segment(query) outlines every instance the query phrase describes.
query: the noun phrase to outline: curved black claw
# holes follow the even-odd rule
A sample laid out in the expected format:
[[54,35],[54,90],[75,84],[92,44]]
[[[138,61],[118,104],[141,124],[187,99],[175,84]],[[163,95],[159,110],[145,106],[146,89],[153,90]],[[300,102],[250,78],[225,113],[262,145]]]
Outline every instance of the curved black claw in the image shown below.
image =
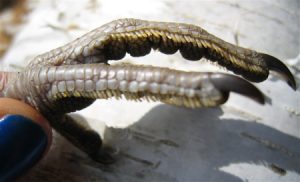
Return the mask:
[[291,87],[295,90],[296,90],[296,83],[294,77],[290,71],[287,67],[286,65],[276,58],[270,55],[261,53],[262,58],[266,61],[266,63],[270,70],[277,72],[279,75],[283,77],[283,78],[288,84]]
[[263,104],[265,103],[265,98],[262,92],[249,82],[239,77],[232,75],[221,73],[214,73],[216,74],[211,74],[210,78],[215,87],[222,91],[227,92],[228,92],[232,91],[250,98],[258,102],[258,103]]

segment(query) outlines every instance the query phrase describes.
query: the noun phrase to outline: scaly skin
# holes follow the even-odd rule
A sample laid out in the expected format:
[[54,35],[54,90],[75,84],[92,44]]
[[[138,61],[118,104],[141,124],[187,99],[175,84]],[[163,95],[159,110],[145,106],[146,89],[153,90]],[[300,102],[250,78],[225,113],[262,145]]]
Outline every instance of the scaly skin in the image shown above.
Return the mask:
[[264,100],[263,94],[253,85],[241,78],[229,74],[188,72],[149,66],[140,66],[127,64],[113,65],[108,65],[108,60],[117,60],[123,58],[126,52],[133,56],[143,56],[149,53],[153,48],[167,54],[172,54],[179,50],[184,58],[191,60],[198,60],[203,57],[215,62],[251,81],[263,81],[269,76],[269,69],[278,72],[294,90],[296,86],[293,76],[284,64],[272,56],[230,44],[214,36],[197,26],[177,23],[155,22],[132,19],[121,19],[106,24],[92,31],[70,43],[38,56],[32,60],[23,72],[18,73],[0,72],[0,96],[18,99],[27,103],[39,110],[50,122],[53,127],[75,145],[99,162],[108,163],[112,162],[112,158],[102,149],[100,136],[93,131],[88,131],[66,114],[89,106],[96,99],[106,99],[112,97],[119,98],[123,95],[126,99],[139,100],[143,99],[164,102],[170,104],[192,108],[209,107],[217,106],[227,101],[230,91],[236,92],[263,104]]

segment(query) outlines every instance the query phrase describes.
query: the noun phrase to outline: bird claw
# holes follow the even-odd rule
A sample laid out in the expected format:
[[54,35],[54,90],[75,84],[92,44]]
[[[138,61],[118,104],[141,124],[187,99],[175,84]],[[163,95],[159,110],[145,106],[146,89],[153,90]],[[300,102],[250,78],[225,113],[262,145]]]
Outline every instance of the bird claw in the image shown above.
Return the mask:
[[230,92],[234,92],[252,99],[257,102],[261,104],[265,104],[265,98],[262,92],[252,84],[249,82],[239,77],[232,75],[220,73],[213,73],[209,76],[211,81],[217,89],[221,91],[226,93]]
[[273,71],[279,74],[287,83],[292,89],[296,90],[296,82],[294,77],[290,71],[287,67],[286,65],[276,58],[270,55],[261,53],[262,54],[260,54],[270,70],[271,71]]

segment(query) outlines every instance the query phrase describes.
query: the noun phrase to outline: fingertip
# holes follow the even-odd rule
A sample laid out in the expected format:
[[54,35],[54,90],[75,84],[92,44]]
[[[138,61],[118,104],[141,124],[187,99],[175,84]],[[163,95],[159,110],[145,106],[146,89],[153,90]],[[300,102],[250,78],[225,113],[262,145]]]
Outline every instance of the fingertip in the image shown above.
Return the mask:
[[37,111],[28,105],[22,102],[16,100],[10,99],[6,99],[0,98],[0,168],[0,181],[8,181],[13,180],[23,174],[35,165],[46,153],[50,147],[52,135],[51,128],[48,123],[46,119]]
[[42,127],[42,128],[46,134],[48,139],[48,143],[50,144],[51,142],[52,134],[52,130],[50,125],[48,121],[36,110],[34,108],[23,102],[18,100],[7,98],[0,98],[0,118],[4,117],[6,115],[20,115],[32,120],[35,123]]

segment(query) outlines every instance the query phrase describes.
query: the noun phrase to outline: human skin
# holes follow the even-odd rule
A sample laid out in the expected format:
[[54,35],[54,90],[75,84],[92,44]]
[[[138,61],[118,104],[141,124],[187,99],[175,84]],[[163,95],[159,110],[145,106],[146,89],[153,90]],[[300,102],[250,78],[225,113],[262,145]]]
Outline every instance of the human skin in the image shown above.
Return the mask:
[[[18,173],[21,174],[21,175],[29,171],[32,167],[36,165],[36,162],[40,161],[45,155],[48,151],[50,147],[52,139],[52,130],[46,119],[36,110],[30,106],[20,101],[8,98],[0,98],[0,117],[1,119],[6,116],[11,115],[15,115],[22,116],[29,119],[34,123],[41,127],[47,137],[47,145],[41,155],[42,157],[38,160],[28,165],[28,169],[21,169],[23,170]],[[11,151],[12,154],[17,155],[18,152],[22,152],[22,149],[17,148],[20,150],[18,151]],[[20,176],[15,176],[15,177],[11,176],[12,179]],[[14,165],[18,166],[18,162]]]
[[51,143],[52,130],[47,120],[36,110],[32,107],[28,105],[23,102],[14,99],[6,98],[0,98],[0,118],[1,118],[6,115],[21,115],[30,119],[40,126],[41,126],[44,131],[48,137],[48,144],[49,142],[47,149],[48,150]]

